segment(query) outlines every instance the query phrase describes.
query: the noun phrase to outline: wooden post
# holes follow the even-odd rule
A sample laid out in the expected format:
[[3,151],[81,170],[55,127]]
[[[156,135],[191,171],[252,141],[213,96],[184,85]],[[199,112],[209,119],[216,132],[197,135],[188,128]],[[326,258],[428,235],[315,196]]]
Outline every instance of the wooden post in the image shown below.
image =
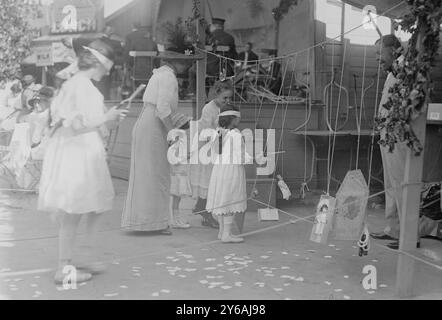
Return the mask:
[[[419,156],[415,156],[410,149],[407,152],[407,157],[405,166],[404,185],[402,203],[402,215],[400,221],[400,243],[399,247],[401,251],[411,251],[416,250],[416,246],[418,239],[418,228],[420,204],[421,192],[422,185],[416,182],[422,182],[423,163],[424,158],[423,153]],[[413,283],[415,264],[415,260],[412,258],[403,254],[399,254],[396,284],[397,293],[400,298],[407,298],[413,296]],[[426,111],[413,124],[413,128],[421,143],[425,145],[426,121]]]
[[[418,228],[421,194],[424,158],[424,152],[419,156],[415,156],[410,149],[408,149],[405,167],[404,180],[404,185],[402,201],[402,215],[400,218],[400,237],[399,250],[408,252],[415,250],[418,239]],[[415,260],[412,258],[403,254],[399,254],[397,269],[397,274],[396,285],[397,295],[401,298],[410,298],[413,294],[413,282],[415,267]],[[427,106],[424,106],[424,112],[412,123],[412,127],[418,139],[425,146],[427,111]],[[417,50],[420,51],[423,37],[423,31],[421,31],[417,41]]]
[[[196,65],[196,75],[197,79],[196,84],[196,105],[195,112],[196,110],[195,118],[198,119],[200,118],[202,109],[205,104],[206,100],[206,85],[205,78],[206,80],[206,75],[207,55],[201,60],[197,60]],[[205,18],[205,1],[198,1],[197,3],[201,18],[199,20],[195,21],[196,25],[196,31],[199,40],[198,47],[204,49],[206,40],[205,27],[201,23],[201,19]]]

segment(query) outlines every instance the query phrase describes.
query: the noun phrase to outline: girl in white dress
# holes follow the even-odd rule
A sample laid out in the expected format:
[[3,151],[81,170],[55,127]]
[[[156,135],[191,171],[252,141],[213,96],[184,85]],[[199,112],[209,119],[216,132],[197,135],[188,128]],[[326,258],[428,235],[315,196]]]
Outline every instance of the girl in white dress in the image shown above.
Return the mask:
[[179,206],[182,198],[188,197],[192,197],[192,191],[190,183],[189,173],[190,166],[188,162],[190,155],[188,151],[190,142],[189,133],[191,117],[179,113],[175,113],[171,117],[174,127],[179,128],[169,131],[167,139],[170,144],[168,151],[168,160],[171,165],[171,185],[170,192],[172,196],[172,220],[171,227],[177,229],[187,229],[191,227],[186,218],[185,214],[181,212]]
[[[59,264],[54,278],[57,284],[63,283],[65,267],[72,265],[72,254],[76,231],[82,217],[87,215],[88,221],[89,245],[95,248],[95,240],[90,237],[96,233],[98,219],[100,214],[111,210],[114,197],[114,190],[106,159],[106,155],[103,143],[98,130],[107,122],[122,120],[125,116],[128,110],[118,110],[116,106],[106,112],[103,97],[91,80],[100,81],[103,76],[109,73],[113,65],[113,50],[101,41],[97,40],[90,44],[81,55],[78,62],[79,70],[74,76],[63,84],[59,93],[55,98],[51,107],[52,131],[45,153],[39,191],[38,209],[42,211],[57,212],[62,214],[59,235]],[[94,262],[83,267],[84,271],[77,270],[76,277],[76,282],[83,282],[89,280],[95,272],[103,271],[103,265],[97,262],[93,256]]]
[[[212,216],[205,211],[208,188],[213,165],[207,164],[197,163],[199,164],[192,164],[190,170],[190,177],[192,188],[193,198],[198,200],[193,211],[199,213],[203,216],[202,225],[205,226],[215,228],[219,228],[217,221],[214,220]],[[217,81],[214,86],[215,98],[204,106],[201,117],[197,124],[199,134],[206,129],[216,129],[218,125],[218,116],[222,109],[226,108],[232,98],[233,92],[233,86],[230,80],[225,81]],[[205,142],[200,142],[200,147]]]
[[219,116],[219,121],[218,136],[211,141],[217,140],[222,136],[222,141],[221,154],[218,155],[212,170],[207,198],[206,210],[217,217],[220,224],[218,238],[225,243],[236,243],[243,242],[244,238],[236,237],[232,234],[232,226],[235,213],[245,213],[247,206],[246,177],[244,165],[252,162],[253,158],[245,152],[245,144],[241,133],[237,128],[240,121],[240,115],[239,111],[233,110],[223,111]]

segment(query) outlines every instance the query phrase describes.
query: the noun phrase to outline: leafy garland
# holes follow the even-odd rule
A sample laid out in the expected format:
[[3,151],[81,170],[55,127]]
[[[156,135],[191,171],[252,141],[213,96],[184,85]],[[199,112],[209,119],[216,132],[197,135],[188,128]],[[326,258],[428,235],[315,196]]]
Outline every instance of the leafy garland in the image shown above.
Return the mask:
[[274,8],[272,11],[273,19],[274,17],[275,21],[281,21],[283,18],[289,11],[293,6],[297,6],[299,1],[300,0],[280,0],[278,7]]
[[31,29],[28,21],[36,17],[38,13],[38,6],[30,1],[26,0],[2,0],[0,7],[0,76],[9,79],[15,78],[20,75],[20,62],[30,54],[31,43],[35,35],[36,30]]
[[[399,81],[390,90],[391,95],[383,107],[388,111],[386,115],[375,117],[375,128],[378,133],[385,132],[385,137],[381,136],[379,144],[383,146],[388,146],[390,153],[394,150],[396,143],[405,143],[417,155],[421,154],[423,147],[413,130],[411,124],[424,110],[432,91],[432,82],[430,77],[431,69],[434,65],[439,46],[440,38],[439,38],[442,19],[442,0],[406,0],[411,11],[404,16],[399,24],[403,30],[412,34],[408,47],[405,54],[401,48],[396,52],[397,56],[404,54],[404,61],[393,64],[393,73]],[[417,43],[422,36],[421,44]]]

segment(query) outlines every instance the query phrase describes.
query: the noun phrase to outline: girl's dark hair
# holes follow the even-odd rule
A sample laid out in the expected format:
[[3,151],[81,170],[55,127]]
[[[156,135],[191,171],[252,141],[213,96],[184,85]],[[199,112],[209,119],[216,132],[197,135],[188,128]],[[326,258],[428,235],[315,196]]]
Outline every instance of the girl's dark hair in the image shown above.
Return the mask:
[[[95,67],[100,64],[97,58],[88,50],[83,50],[80,54],[78,60],[78,68],[81,70],[87,70]],[[114,50],[109,45],[105,43],[101,40],[96,40],[91,43],[87,46],[96,50],[114,62],[115,56]]]
[[216,95],[218,95],[223,92],[228,90],[233,91],[233,85],[231,80],[223,80],[225,81],[218,80],[214,85],[214,91]]

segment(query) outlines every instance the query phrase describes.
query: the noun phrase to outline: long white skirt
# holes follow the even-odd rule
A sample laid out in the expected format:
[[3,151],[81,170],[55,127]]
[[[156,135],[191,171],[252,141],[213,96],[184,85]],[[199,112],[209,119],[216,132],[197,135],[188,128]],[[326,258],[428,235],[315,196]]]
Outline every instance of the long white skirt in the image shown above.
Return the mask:
[[69,129],[60,128],[48,142],[43,163],[39,194],[38,209],[42,211],[62,211],[73,214],[101,213],[112,210],[114,196],[114,190],[106,159],[106,155],[102,140],[97,131],[73,136]]
[[235,164],[222,164],[218,165],[214,165],[211,176],[208,191],[206,210],[215,215],[226,215],[245,212],[247,207],[247,201],[246,178],[245,170],[243,165]]

